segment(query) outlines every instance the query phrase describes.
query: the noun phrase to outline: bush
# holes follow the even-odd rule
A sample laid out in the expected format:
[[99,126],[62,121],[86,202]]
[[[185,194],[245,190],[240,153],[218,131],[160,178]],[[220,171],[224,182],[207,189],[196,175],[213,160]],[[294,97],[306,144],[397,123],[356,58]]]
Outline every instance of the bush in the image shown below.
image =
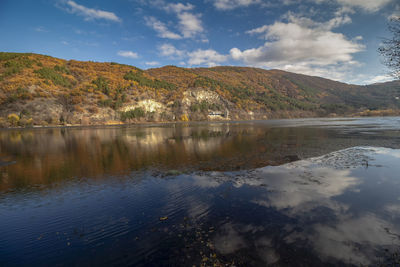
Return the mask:
[[222,106],[218,104],[213,104],[215,103],[210,104],[206,101],[204,100],[199,103],[196,103],[190,106],[190,110],[193,112],[201,111],[202,112],[206,112],[209,110],[222,110]]
[[[27,57],[23,56],[12,57],[12,56],[8,58],[12,58],[12,59],[4,63],[4,65],[3,65],[5,69],[2,76],[0,77],[2,78],[16,74],[21,72],[23,68],[32,67],[32,63],[34,62]],[[3,57],[6,58],[7,58],[7,56]]]
[[104,107],[111,107],[113,106],[113,102],[112,99],[106,99],[104,100],[100,100],[98,101],[98,105]]
[[71,87],[71,82],[66,78],[53,69],[45,67],[35,71],[41,78],[52,81],[54,85],[59,85],[65,87]]
[[144,76],[143,75],[143,71],[139,71],[133,72],[134,71],[129,71],[124,75],[124,79],[138,82],[140,86],[146,86],[151,88],[160,89],[162,88],[168,90],[175,90],[176,86],[173,84],[169,83],[165,81],[161,81],[156,79],[153,80]]
[[55,67],[54,65],[54,70],[60,73],[71,74],[69,70],[66,66],[62,66],[56,65]]
[[8,115],[7,119],[11,126],[18,126],[18,121],[19,123],[20,118],[17,114],[13,113],[12,113]]
[[23,55],[24,54],[17,53],[1,52],[0,53],[0,61],[7,60],[9,60],[14,59]]
[[91,113],[97,113],[99,110],[96,106],[92,106],[88,108],[88,111]]
[[124,112],[121,113],[121,120],[124,121],[133,119],[140,118],[145,116],[145,111],[141,108],[137,108]]
[[74,111],[78,112],[79,113],[84,113],[85,111],[81,106],[77,105],[74,106]]
[[96,85],[97,89],[98,90],[102,92],[107,95],[111,94],[110,93],[109,85],[108,84],[108,80],[102,76],[99,76],[97,79],[92,81],[92,83]]
[[98,105],[102,107],[109,107],[115,110],[116,110],[123,106],[122,105],[123,103],[121,99],[114,100],[110,99],[106,99],[104,100],[100,100],[98,101]]
[[18,124],[23,127],[28,127],[33,125],[33,119],[31,118],[22,118],[20,119]]
[[182,114],[184,115],[181,115],[181,121],[185,121],[185,122],[189,121],[188,116],[186,114]]

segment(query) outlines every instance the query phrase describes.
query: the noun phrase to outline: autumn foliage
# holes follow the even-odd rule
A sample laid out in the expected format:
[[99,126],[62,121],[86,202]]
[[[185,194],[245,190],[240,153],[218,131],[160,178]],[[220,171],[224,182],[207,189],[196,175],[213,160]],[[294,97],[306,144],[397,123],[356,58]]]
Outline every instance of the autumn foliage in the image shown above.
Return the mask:
[[[102,63],[60,59],[48,56],[28,53],[4,53],[0,54],[0,121],[15,127],[19,123],[15,116],[7,117],[12,113],[26,121],[33,118],[34,107],[51,103],[54,110],[41,122],[33,121],[33,124],[74,122],[78,124],[85,120],[85,116],[98,114],[99,121],[104,117],[114,121],[134,121],[144,118],[185,121],[197,117],[187,113],[201,113],[206,117],[208,110],[222,111],[228,108],[240,115],[251,112],[273,114],[277,117],[289,114],[303,116],[323,116],[331,114],[353,114],[368,109],[372,115],[375,110],[388,109],[398,110],[400,106],[398,98],[400,89],[398,81],[385,85],[361,86],[350,85],[321,78],[308,76],[281,71],[242,67],[180,68],[173,66],[144,70],[131,66],[110,62]],[[223,101],[219,104],[202,101],[192,103],[186,110],[182,102],[186,91],[196,89],[202,89],[215,92]],[[127,105],[132,105],[146,99],[151,99],[163,104],[175,114],[149,114],[139,108],[121,112],[121,108]],[[24,110],[29,112],[21,117]]]

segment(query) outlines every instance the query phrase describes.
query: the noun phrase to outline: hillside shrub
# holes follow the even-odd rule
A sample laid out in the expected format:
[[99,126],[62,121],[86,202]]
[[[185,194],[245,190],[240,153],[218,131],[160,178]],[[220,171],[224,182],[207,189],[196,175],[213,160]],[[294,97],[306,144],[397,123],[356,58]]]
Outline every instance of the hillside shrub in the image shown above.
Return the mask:
[[7,119],[11,126],[18,126],[18,121],[19,123],[20,118],[17,114],[13,113],[9,114],[9,116],[8,114]]
[[39,76],[41,78],[45,79],[46,81],[50,80],[55,85],[59,85],[65,87],[71,87],[71,82],[66,78],[53,69],[45,67],[35,71]]
[[54,70],[60,73],[71,74],[70,70],[65,66],[56,65],[55,67],[54,65]]
[[27,57],[25,56],[20,56],[12,57],[14,56],[6,57],[8,56],[3,56],[3,58],[8,58],[11,60],[6,61],[3,65],[5,69],[3,73],[0,77],[4,80],[4,77],[10,76],[21,72],[24,68],[28,68],[32,67],[32,63],[34,62]]
[[140,118],[145,116],[145,112],[142,108],[138,107],[133,109],[132,109],[125,112],[121,112],[121,120],[123,121]]
[[99,77],[91,82],[95,85],[96,85],[96,89],[102,92],[107,95],[111,94],[110,93],[109,83],[107,79],[102,76],[99,76]]
[[165,81],[161,81],[156,79],[153,80],[144,76],[142,71],[138,71],[134,72],[133,71],[129,71],[124,75],[124,79],[126,80],[135,81],[139,83],[139,85],[157,89],[161,89],[162,88],[171,91],[176,89],[176,85],[169,83]]

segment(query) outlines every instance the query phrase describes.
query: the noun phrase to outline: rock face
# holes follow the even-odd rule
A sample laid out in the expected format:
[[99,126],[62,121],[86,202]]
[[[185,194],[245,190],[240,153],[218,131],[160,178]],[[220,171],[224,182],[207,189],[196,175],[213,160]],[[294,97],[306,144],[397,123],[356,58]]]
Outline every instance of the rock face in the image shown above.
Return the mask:
[[165,105],[159,102],[155,101],[151,99],[147,99],[145,100],[140,101],[135,105],[130,105],[124,106],[121,110],[122,112],[126,112],[130,110],[134,110],[136,108],[140,108],[149,113],[156,112],[160,113],[166,110],[166,109]]
[[190,118],[194,120],[229,120],[229,106],[233,106],[233,104],[223,98],[215,92],[210,90],[206,90],[201,88],[193,88],[195,89],[190,89],[184,92],[182,102],[182,112],[186,114],[190,114]]
[[197,88],[195,89],[191,89],[185,92],[184,93],[184,97],[182,101],[182,103],[187,105],[189,106],[193,103],[198,103],[204,101],[205,101],[211,104],[212,103],[221,103],[221,99],[219,95],[215,92],[209,90],[205,90],[201,88]]

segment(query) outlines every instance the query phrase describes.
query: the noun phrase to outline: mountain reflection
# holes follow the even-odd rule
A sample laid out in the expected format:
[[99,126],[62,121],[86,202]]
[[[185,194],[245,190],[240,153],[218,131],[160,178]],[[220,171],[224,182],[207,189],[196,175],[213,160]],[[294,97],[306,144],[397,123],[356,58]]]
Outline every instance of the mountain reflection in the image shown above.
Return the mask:
[[[34,185],[44,185],[63,180],[86,177],[99,179],[109,175],[123,175],[135,171],[151,170],[159,172],[171,170],[189,171],[196,170],[229,170],[248,169],[272,165],[279,165],[296,159],[322,155],[329,152],[356,145],[381,144],[383,139],[372,135],[360,135],[353,139],[346,133],[334,129],[313,127],[273,127],[260,123],[217,123],[213,124],[196,124],[192,125],[176,124],[148,127],[123,127],[68,129],[45,129],[0,131],[0,190],[2,191]],[[386,146],[398,146],[395,136],[386,136]]]
[[[234,171],[204,171],[200,168],[182,173],[176,172],[132,171],[126,175],[124,168],[134,168],[139,161],[137,154],[141,154],[143,168],[180,166],[181,162],[191,164],[192,159],[220,162],[214,157],[226,154],[229,160],[230,153],[243,149],[248,157],[268,154],[267,160],[274,158],[265,149],[269,144],[269,151],[276,153],[275,146],[288,147],[285,153],[304,151],[308,153],[321,153],[306,141],[311,136],[315,142],[323,142],[330,134],[338,147],[342,136],[315,129],[288,128],[284,129],[219,126],[214,128],[200,128],[106,129],[76,130],[72,131],[46,130],[47,138],[38,139],[28,131],[14,137],[12,132],[7,132],[8,143],[2,138],[2,153],[18,162],[4,167],[1,183],[3,190],[21,189],[0,194],[0,248],[0,265],[38,265],[45,261],[50,265],[102,265],[128,265],[137,266],[172,265],[176,266],[207,265],[264,266],[270,264],[281,266],[372,265],[383,263],[399,249],[400,244],[399,155],[399,149],[364,147],[351,147],[311,158],[274,166]],[[9,151],[25,142],[32,142],[38,149],[13,154]],[[278,137],[287,143],[276,145]],[[46,178],[60,178],[56,184]],[[74,158],[82,164],[70,165]],[[84,164],[95,164],[100,171]],[[32,191],[28,186],[37,183]],[[84,179],[83,174],[94,174]],[[295,131],[297,144],[292,137]],[[175,152],[166,152],[167,147]],[[171,157],[162,160],[162,155]]]

